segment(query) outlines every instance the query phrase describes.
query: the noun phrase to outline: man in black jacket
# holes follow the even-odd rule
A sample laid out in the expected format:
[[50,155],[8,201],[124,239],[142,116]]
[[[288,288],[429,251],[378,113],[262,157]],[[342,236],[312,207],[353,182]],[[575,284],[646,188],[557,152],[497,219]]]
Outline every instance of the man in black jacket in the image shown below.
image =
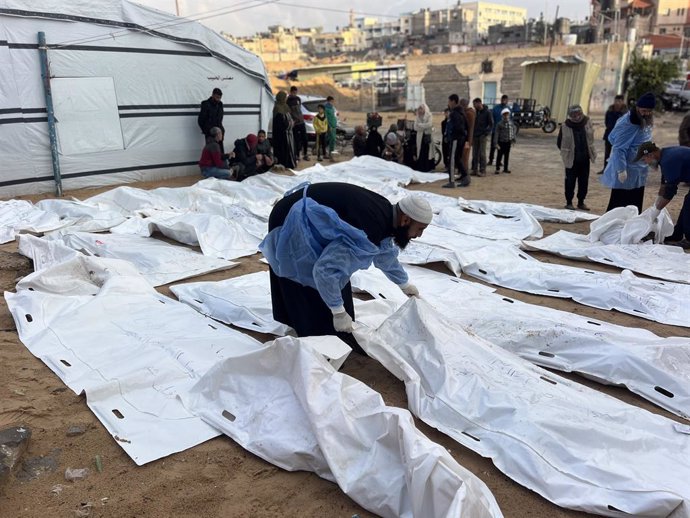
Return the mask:
[[487,155],[487,146],[493,130],[493,115],[483,103],[480,98],[474,98],[473,103],[476,115],[473,132],[472,159],[472,164],[471,168],[473,172],[478,172],[478,176],[486,176]]
[[220,128],[222,132],[222,137],[219,143],[221,150],[221,154],[225,155],[223,147],[223,143],[225,132],[224,127],[222,123],[224,111],[223,112],[222,91],[218,88],[214,88],[209,99],[202,101],[199,115],[198,116],[198,124],[202,132],[206,138],[211,137],[210,132],[211,128],[216,127]]
[[448,99],[449,114],[445,136],[449,145],[449,150],[450,162],[448,171],[449,177],[449,182],[442,187],[451,188],[455,187],[455,174],[456,168],[460,173],[458,186],[463,187],[470,186],[470,178],[463,164],[462,159],[463,150],[469,146],[467,139],[467,122],[462,108],[459,104],[459,98],[457,94],[451,94]]
[[308,147],[308,140],[306,126],[302,112],[302,101],[298,94],[298,88],[295,86],[291,86],[289,95],[287,98],[287,103],[290,115],[293,121],[293,133],[295,158],[299,159],[301,149],[304,160],[309,160]]
[[253,134],[248,134],[245,138],[236,140],[234,146],[233,157],[231,161],[232,167],[236,174],[236,180],[241,181],[257,173],[257,151],[258,137]]
[[612,146],[608,139],[609,134],[610,134],[619,118],[625,114],[628,110],[623,95],[616,95],[614,99],[614,103],[610,105],[605,114],[605,132],[603,138],[605,145],[605,152],[603,168],[596,174],[603,174],[611,154]]

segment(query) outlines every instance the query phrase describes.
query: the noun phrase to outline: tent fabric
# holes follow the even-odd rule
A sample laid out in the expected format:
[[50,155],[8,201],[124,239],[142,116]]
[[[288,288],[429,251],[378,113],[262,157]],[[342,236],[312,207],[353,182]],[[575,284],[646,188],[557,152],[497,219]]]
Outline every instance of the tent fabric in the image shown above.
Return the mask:
[[559,230],[555,233],[537,241],[523,241],[522,248],[526,250],[537,250],[573,259],[590,261],[610,265],[629,270],[637,273],[671,281],[690,284],[690,255],[685,254],[681,247],[661,245],[639,245],[605,244],[599,241],[593,243],[584,235]]
[[[495,293],[493,288],[460,279],[419,267],[407,266],[410,281],[420,288],[421,298],[449,320],[462,326],[470,332],[535,364],[566,372],[578,372],[605,384],[620,385],[675,414],[690,420],[690,339],[678,337],[662,338],[643,328],[630,328],[542,306],[529,304]],[[389,303],[389,315],[408,300],[397,287],[373,268],[355,273],[352,279],[353,291],[363,291]]]
[[186,404],[211,425],[220,429],[249,451],[284,469],[311,471],[323,478],[336,482],[347,495],[368,511],[384,517],[449,517],[497,518],[503,516],[493,496],[481,480],[458,464],[444,448],[432,442],[417,429],[408,411],[385,405],[380,395],[358,380],[335,371],[310,345],[310,339],[284,337],[266,345],[265,349],[221,362],[214,367],[193,387]]
[[53,89],[60,167],[64,190],[106,185],[192,174],[199,171],[197,163],[205,141],[196,122],[201,101],[209,97],[213,88],[219,86],[224,92],[226,143],[268,127],[274,102],[267,73],[260,58],[233,44],[205,26],[125,0],[37,0],[29,3],[18,0],[0,0],[0,37],[7,42],[0,53],[0,125],[3,131],[0,153],[4,173],[0,183],[3,197],[54,190],[54,183],[45,102],[36,33],[45,32]]
[[137,236],[110,234],[100,234],[81,232],[68,232],[61,234],[52,234],[44,239],[32,242],[31,246],[42,246],[45,240],[54,240],[71,248],[89,255],[129,261],[152,286],[159,286],[191,277],[235,267],[237,263],[205,256],[187,248],[174,245],[156,239]]
[[690,468],[686,461],[690,452],[690,428],[624,403],[535,366],[478,337],[442,316],[423,301],[411,299],[374,332],[365,328],[355,329],[355,336],[367,353],[382,363],[388,370],[405,383],[409,408],[413,414],[475,452],[491,459],[497,467],[512,479],[562,507],[608,516],[620,516],[621,512],[637,516],[671,516],[678,518],[690,516]]
[[511,217],[519,216],[523,210],[527,212],[539,221],[544,221],[562,223],[571,223],[583,221],[589,221],[597,219],[600,216],[590,213],[581,211],[562,209],[558,209],[525,203],[499,202],[484,200],[467,200],[460,197],[457,202],[462,209],[485,214],[492,214],[496,216]]
[[70,260],[31,274],[17,283],[17,293],[5,292],[5,298],[18,330],[20,340],[76,393],[86,392],[87,404],[117,442],[138,465],[146,463],[193,446],[218,435],[218,431],[185,409],[178,397],[187,391],[211,366],[225,358],[261,348],[261,344],[249,336],[214,323],[185,305],[157,293],[129,262],[79,255]]

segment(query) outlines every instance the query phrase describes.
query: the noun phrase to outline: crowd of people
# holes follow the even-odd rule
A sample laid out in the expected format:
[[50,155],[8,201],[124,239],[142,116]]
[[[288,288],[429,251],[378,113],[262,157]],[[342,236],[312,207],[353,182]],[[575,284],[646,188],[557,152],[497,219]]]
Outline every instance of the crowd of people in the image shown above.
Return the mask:
[[[637,207],[639,212],[655,218],[677,191],[679,183],[690,182],[690,115],[686,116],[679,129],[679,146],[659,149],[652,141],[656,98],[652,92],[640,96],[628,109],[623,95],[617,95],[605,114],[604,151],[603,167],[599,172],[602,184],[611,190],[607,210],[630,205]],[[310,161],[308,136],[297,86],[292,86],[289,93],[278,91],[273,111],[271,144],[264,130],[236,140],[230,154],[224,151],[224,137],[222,93],[217,87],[209,98],[201,103],[198,124],[207,141],[198,164],[203,176],[239,180],[267,171],[278,164],[288,168],[295,168],[301,160]],[[449,180],[443,187],[469,187],[472,176],[484,177],[493,164],[495,174],[511,173],[509,164],[511,148],[515,143],[517,131],[506,94],[490,110],[479,97],[470,102],[452,93],[441,124],[442,138],[441,146],[442,157]],[[420,171],[435,171],[438,159],[433,134],[433,114],[423,102],[416,108],[413,120],[399,120],[382,135],[379,129],[382,119],[378,114],[369,114],[366,125],[356,126],[352,142],[353,156],[369,155],[404,164]],[[590,211],[585,201],[589,186],[590,167],[597,159],[592,122],[579,104],[568,107],[567,119],[560,127],[556,143],[564,165],[565,209]],[[329,96],[326,102],[318,105],[318,112],[313,119],[317,160],[333,160],[336,139],[337,117],[333,97]],[[686,247],[690,246],[690,193],[685,198],[674,233],[666,242]],[[644,192],[649,172],[659,166],[662,174],[662,188],[654,205],[643,211]]]

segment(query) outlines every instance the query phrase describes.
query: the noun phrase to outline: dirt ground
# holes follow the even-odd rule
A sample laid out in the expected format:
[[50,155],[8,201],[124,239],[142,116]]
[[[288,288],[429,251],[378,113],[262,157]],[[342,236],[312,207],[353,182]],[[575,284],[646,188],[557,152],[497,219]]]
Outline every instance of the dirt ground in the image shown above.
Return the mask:
[[[363,517],[372,515],[355,504],[337,486],[310,473],[284,471],[250,454],[227,437],[219,437],[191,449],[137,468],[86,406],[85,397],[73,394],[50,370],[21,344],[3,298],[0,310],[0,426],[23,423],[34,431],[23,466],[8,482],[0,499],[0,517],[73,517],[90,510],[90,517],[289,517]],[[511,173],[472,179],[471,187],[453,190],[441,189],[442,182],[410,187],[448,195],[499,201],[528,202],[553,207],[563,207],[563,167],[555,144],[556,134],[547,135],[539,130],[522,130],[511,156]],[[488,461],[418,420],[417,425],[430,438],[446,447],[459,463],[480,477],[493,492],[506,518],[575,518],[589,515],[559,508],[510,480]],[[690,329],[663,325],[613,311],[605,311],[583,306],[568,300],[530,295],[499,288],[498,292],[526,302],[547,306],[623,325],[646,328],[662,336],[690,336]],[[388,405],[406,407],[405,387],[372,358],[353,356],[342,370],[379,391]],[[30,261],[15,254],[15,243],[0,246],[0,283],[3,290],[13,290],[17,279],[31,271]],[[593,116],[597,129],[597,148],[602,156],[593,167],[587,204],[597,213],[604,213],[610,192],[599,184],[596,172],[601,166],[603,155],[603,114]],[[639,407],[675,418],[622,388],[604,387],[573,374],[570,378]],[[667,114],[656,121],[655,139],[659,145],[675,145],[680,116]],[[242,259],[240,268],[190,279],[194,281],[218,280],[263,269],[256,256]],[[188,186],[200,180],[196,176],[135,185],[142,188]],[[90,477],[73,483],[64,481],[64,472],[67,467],[91,469]],[[544,223],[545,235],[561,228],[587,234],[587,223],[568,225]],[[659,185],[659,172],[652,172],[646,193],[646,206],[653,202]],[[544,254],[534,254],[542,261],[580,266],[584,264]],[[683,187],[669,207],[675,219],[687,187]],[[343,113],[351,125],[365,122],[365,114]],[[67,437],[67,429],[80,424],[87,430],[81,436]],[[81,199],[107,189],[66,192]],[[618,269],[587,262],[587,267],[611,272]],[[102,457],[102,473],[95,471],[94,456]],[[458,311],[472,311],[458,299]],[[386,114],[386,124],[400,115]],[[35,201],[49,195],[25,197]],[[159,290],[172,297],[167,286]]]

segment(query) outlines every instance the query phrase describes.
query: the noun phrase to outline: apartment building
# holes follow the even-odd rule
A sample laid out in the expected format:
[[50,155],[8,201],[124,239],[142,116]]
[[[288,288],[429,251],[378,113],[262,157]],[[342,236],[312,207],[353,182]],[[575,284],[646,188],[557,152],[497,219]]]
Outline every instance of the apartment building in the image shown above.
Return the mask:
[[493,25],[503,25],[507,26],[524,25],[527,20],[527,8],[514,7],[496,3],[477,1],[479,2],[462,3],[462,14],[463,34],[465,35],[466,43],[471,45],[481,43],[488,38],[489,27]]
[[[667,35],[672,34],[690,36],[690,0],[658,0],[653,32],[656,34]],[[636,0],[636,2],[644,1],[646,0]]]

